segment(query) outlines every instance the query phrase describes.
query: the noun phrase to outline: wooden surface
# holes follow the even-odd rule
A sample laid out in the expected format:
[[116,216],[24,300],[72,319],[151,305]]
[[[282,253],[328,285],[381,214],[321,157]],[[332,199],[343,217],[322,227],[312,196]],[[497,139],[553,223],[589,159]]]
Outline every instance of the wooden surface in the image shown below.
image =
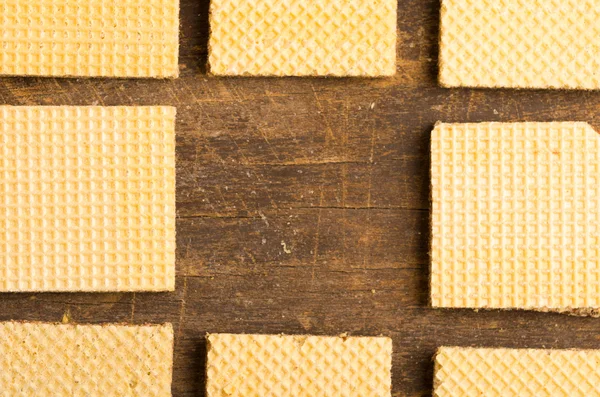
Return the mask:
[[584,92],[443,89],[436,87],[439,0],[399,0],[398,74],[392,79],[246,78],[215,78],[207,76],[205,66],[208,29],[208,0],[182,0],[181,78],[173,81],[93,79],[0,78],[0,103],[14,105],[173,105],[178,107],[177,136],[177,289],[175,293],[146,294],[4,294],[0,296],[0,319],[87,322],[173,322],[176,332],[173,396],[204,396],[205,332],[387,335],[394,338],[393,396],[430,396],[434,353],[439,345],[569,348],[600,348],[600,320],[545,313],[428,309],[429,135],[435,122],[584,120],[599,128],[600,93]]

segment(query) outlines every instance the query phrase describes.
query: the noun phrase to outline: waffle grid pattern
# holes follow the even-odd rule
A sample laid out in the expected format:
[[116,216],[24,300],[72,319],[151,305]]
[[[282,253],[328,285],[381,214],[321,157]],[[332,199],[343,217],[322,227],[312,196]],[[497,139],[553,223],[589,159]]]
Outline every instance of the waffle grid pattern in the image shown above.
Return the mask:
[[304,76],[380,76],[393,75],[396,70],[396,40],[397,0],[315,0],[311,1],[297,0],[211,0],[211,32],[209,50],[209,60],[211,73],[219,75],[266,75],[285,76],[289,75]]
[[13,397],[98,396],[164,397],[171,396],[171,384],[173,341],[173,330],[170,324],[160,326],[66,325],[10,322],[0,324],[0,395]]
[[127,291],[174,290],[175,235],[175,154],[174,131],[175,109],[166,107],[11,107],[0,107],[0,291]]
[[179,23],[179,0],[0,0],[0,74],[10,75],[114,77],[176,77],[178,73]]
[[493,308],[514,308],[544,310],[563,310],[600,307],[600,137],[587,123],[483,123],[479,124],[438,124],[432,134],[432,207],[431,298],[434,307]]
[[600,89],[600,42],[598,38],[600,34],[600,0],[443,0],[441,14],[440,83],[444,86],[540,88]]
[[382,337],[347,337],[287,336],[212,334],[208,338],[209,347],[207,369],[207,397],[282,397],[286,396],[305,397],[319,396],[328,397],[380,397],[391,396],[391,362],[392,346],[391,339]]
[[600,395],[600,351],[570,350],[497,349],[483,349],[448,347],[439,348],[435,361],[434,397],[494,397],[509,396],[532,397],[587,397]]

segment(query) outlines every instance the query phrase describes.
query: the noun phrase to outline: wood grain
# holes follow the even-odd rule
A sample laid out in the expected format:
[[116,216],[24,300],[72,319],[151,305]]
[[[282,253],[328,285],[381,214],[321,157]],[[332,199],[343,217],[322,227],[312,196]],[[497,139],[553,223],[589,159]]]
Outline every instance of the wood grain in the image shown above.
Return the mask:
[[173,81],[143,80],[23,78],[0,78],[0,103],[14,105],[170,105],[178,106],[177,137],[177,288],[175,293],[143,294],[1,294],[0,320],[37,320],[87,323],[114,322],[141,323],[171,321],[176,331],[173,396],[204,396],[204,333],[211,332],[387,335],[394,338],[393,396],[425,396],[431,393],[433,355],[438,345],[579,348],[600,348],[600,320],[547,313],[495,311],[435,310],[428,308],[429,134],[435,122],[583,120],[599,128],[600,92],[440,89],[436,85],[439,0],[399,0],[398,75],[389,79],[249,78],[216,78],[205,75],[206,47],[208,36],[208,0],[181,0],[181,78]]

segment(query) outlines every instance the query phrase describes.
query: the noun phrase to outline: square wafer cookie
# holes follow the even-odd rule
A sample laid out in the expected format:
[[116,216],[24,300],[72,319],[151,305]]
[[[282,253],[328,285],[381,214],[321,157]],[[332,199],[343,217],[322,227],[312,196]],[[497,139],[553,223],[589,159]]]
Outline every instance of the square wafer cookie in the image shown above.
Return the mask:
[[505,397],[509,396],[530,397],[583,397],[600,396],[600,351],[596,350],[490,349],[450,347],[443,347],[438,350],[435,360],[434,397]]
[[434,307],[478,308],[510,308],[564,311],[575,309],[600,309],[600,136],[586,123],[561,123],[514,123],[438,124],[432,134],[432,201],[431,298]]
[[166,397],[171,395],[173,348],[173,329],[171,324],[152,326],[93,325],[74,325],[8,322],[0,324],[0,395],[14,397],[54,397],[58,396],[89,397],[119,396],[124,397]]
[[1,106],[0,111],[0,291],[158,291],[174,289],[175,267],[175,150],[174,133],[175,109],[170,107],[15,107]]
[[212,0],[210,11],[211,33],[209,47],[210,72],[217,75],[327,76],[388,76],[396,73],[396,38],[397,0],[315,0],[311,1],[297,0]]
[[9,75],[107,77],[178,77],[179,0],[0,0],[0,74]]
[[391,365],[392,343],[391,338],[379,337],[332,337],[310,336],[256,335],[209,334],[208,340],[207,383],[207,397],[292,397],[332,396],[339,397],[380,397],[391,396]]
[[439,71],[439,81],[442,86],[537,88],[600,89],[600,39],[600,0],[442,0]]

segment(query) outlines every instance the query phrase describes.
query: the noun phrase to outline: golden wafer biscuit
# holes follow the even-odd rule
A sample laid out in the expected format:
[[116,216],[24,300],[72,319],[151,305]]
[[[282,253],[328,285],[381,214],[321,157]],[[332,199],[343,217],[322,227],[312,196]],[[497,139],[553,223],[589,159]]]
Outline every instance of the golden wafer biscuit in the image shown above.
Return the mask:
[[391,339],[383,337],[330,337],[308,336],[210,334],[208,340],[207,385],[207,397],[229,396],[234,397],[310,397],[314,396],[359,397],[380,397],[391,396],[391,362],[392,344]]
[[491,349],[474,348],[443,347],[438,350],[435,360],[434,397],[505,397],[509,396],[530,397],[588,397],[600,395],[600,350],[594,350]]
[[9,322],[0,324],[0,395],[14,397],[54,397],[58,396],[89,397],[119,396],[124,397],[171,397],[171,388],[173,349],[173,329],[171,324],[152,326],[93,325],[75,325]]
[[600,89],[600,39],[600,0],[443,0],[441,14],[440,65],[439,80],[442,86],[537,88]]
[[211,33],[209,47],[210,72],[217,75],[327,76],[387,76],[395,74],[397,0],[315,0],[311,1],[295,0],[212,0],[210,12]]
[[1,106],[0,111],[0,291],[148,291],[173,290],[175,273],[175,151],[174,133],[175,109],[170,107],[17,107]]
[[600,308],[600,135],[586,123],[514,123],[438,124],[432,134],[431,151],[432,201],[431,298],[434,307],[527,309],[563,311]]
[[105,77],[178,77],[179,0],[0,0],[0,74],[9,75]]

